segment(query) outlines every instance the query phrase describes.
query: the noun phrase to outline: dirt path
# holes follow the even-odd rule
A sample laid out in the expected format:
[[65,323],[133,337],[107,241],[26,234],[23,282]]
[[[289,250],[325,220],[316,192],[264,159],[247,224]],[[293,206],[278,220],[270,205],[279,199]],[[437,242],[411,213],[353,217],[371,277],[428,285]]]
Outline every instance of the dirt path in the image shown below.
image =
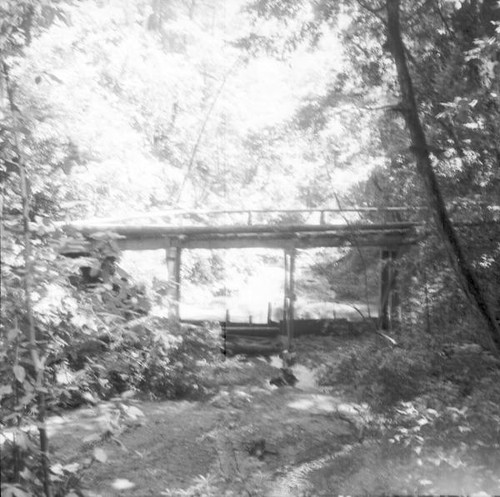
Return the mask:
[[[94,466],[87,476],[88,485],[103,497],[114,495],[160,495],[162,491],[189,487],[195,483],[197,477],[217,473],[230,483],[239,479],[246,480],[256,471],[265,469],[266,474],[276,476],[276,487],[283,486],[278,476],[285,468],[298,466],[316,459],[328,452],[335,451],[356,440],[356,430],[353,424],[338,417],[338,408],[343,405],[337,397],[285,388],[273,390],[247,386],[223,391],[208,403],[186,402],[143,403],[141,409],[145,415],[142,425],[130,428],[118,437],[122,445],[109,442],[100,445],[109,457],[106,463]],[[118,480],[129,480],[134,486],[127,490],[113,490],[113,483]],[[91,447],[83,447],[83,452]]]
[[[117,413],[112,404],[105,404],[93,409],[81,409],[62,418],[53,418],[51,425],[53,443],[58,453],[63,455],[68,463],[90,456],[96,446],[102,448],[108,457],[104,464],[95,464],[87,471],[84,482],[95,494],[103,497],[121,495],[146,496],[168,494],[167,490],[184,489],[205,482],[200,476],[217,475],[219,487],[245,492],[246,486],[254,489],[260,485],[255,479],[258,474],[265,480],[266,495],[292,495],[286,490],[292,485],[300,486],[306,471],[300,467],[328,454],[335,453],[357,441],[359,435],[356,423],[345,413],[350,409],[345,399],[334,393],[321,393],[311,380],[311,371],[302,365],[297,365],[296,372],[300,378],[298,387],[272,387],[268,381],[280,371],[272,364],[262,359],[255,359],[245,363],[236,363],[219,379],[220,389],[216,396],[207,401],[187,402],[142,402],[137,405],[143,413],[113,440],[84,442],[88,435],[97,431],[103,432]],[[288,475],[292,468],[300,468],[294,478]],[[242,488],[235,490],[234,481],[241,481]]]

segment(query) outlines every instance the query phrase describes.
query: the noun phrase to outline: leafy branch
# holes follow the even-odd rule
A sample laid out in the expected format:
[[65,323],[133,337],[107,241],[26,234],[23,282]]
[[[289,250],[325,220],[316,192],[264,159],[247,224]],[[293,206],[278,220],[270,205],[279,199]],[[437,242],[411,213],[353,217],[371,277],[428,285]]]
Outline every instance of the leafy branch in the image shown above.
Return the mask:
[[[14,89],[10,82],[8,69],[4,61],[2,68],[6,83],[8,100],[12,117],[14,122],[13,133],[14,149],[17,156],[22,209],[22,236],[24,244],[23,256],[24,260],[24,273],[23,278],[25,313],[27,324],[25,331],[35,378],[35,387],[38,415],[37,415],[41,454],[41,463],[43,478],[43,486],[45,497],[52,497],[49,469],[49,441],[45,424],[46,416],[46,399],[44,385],[45,362],[38,344],[32,299],[33,287],[33,258],[30,228],[30,195],[29,180],[27,170],[27,162],[22,149],[18,130],[20,126],[20,112],[18,107],[15,103],[15,96]],[[14,371],[15,379],[21,383],[28,381],[24,367],[16,364]]]

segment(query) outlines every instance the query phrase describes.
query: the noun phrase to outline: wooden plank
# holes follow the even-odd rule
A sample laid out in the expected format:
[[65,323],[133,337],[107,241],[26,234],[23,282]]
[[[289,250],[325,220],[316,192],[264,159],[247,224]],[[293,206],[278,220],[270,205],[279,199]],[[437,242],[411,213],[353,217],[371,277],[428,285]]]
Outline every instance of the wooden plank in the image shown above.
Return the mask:
[[158,237],[160,238],[149,238],[131,239],[115,240],[121,250],[156,250],[163,249],[167,248],[171,246],[175,246],[177,240],[168,238]]
[[[280,230],[261,226],[259,231],[249,232],[242,231],[238,233],[231,227],[227,227],[224,233],[219,229],[215,232],[203,227],[203,232],[191,232],[187,234],[184,228],[176,228],[177,233],[166,234],[156,233],[157,229],[151,226],[151,234],[134,234],[116,241],[122,250],[154,250],[172,246],[180,246],[192,249],[257,248],[273,248],[280,249],[293,247],[302,248],[349,246],[395,248],[414,244],[430,233],[415,234],[415,226],[406,228],[392,225],[366,225],[355,228],[343,226],[335,231],[334,225],[324,226],[282,226]],[[70,240],[59,250],[62,254],[70,256],[81,252]],[[456,223],[458,229],[462,228],[479,226],[479,223]],[[100,226],[95,226],[91,229],[87,227],[87,234],[102,230]],[[90,250],[92,242],[88,241],[77,244]],[[294,227],[295,231],[286,232]],[[489,225],[499,223],[486,222]]]
[[[121,250],[152,250],[161,249],[169,245],[174,246],[179,245],[187,249],[207,249],[211,250],[237,248],[259,248],[282,249],[294,246],[299,249],[326,247],[356,246],[363,247],[394,247],[412,245],[418,242],[419,238],[412,236],[406,238],[400,235],[387,235],[360,239],[328,236],[318,236],[293,239],[282,237],[263,237],[225,238],[198,240],[188,240],[181,241],[175,238],[171,239],[165,239],[145,238],[137,240],[121,240],[117,242]],[[64,253],[70,253],[67,249]]]
[[279,335],[280,331],[279,327],[255,327],[251,326],[243,327],[239,327],[232,325],[225,327],[224,332],[226,333],[226,337],[229,338],[232,336],[260,337],[266,337],[270,338]]
[[[270,324],[266,323],[251,323],[251,324],[247,322],[232,322],[228,327],[232,328],[232,327],[249,329],[250,328],[254,329],[259,328],[273,328],[271,329],[278,328],[279,330],[279,322],[271,322]],[[226,324],[226,322],[224,321],[219,323],[221,326]]]
[[[272,234],[241,237],[224,237],[201,239],[186,239],[182,240],[178,237],[151,237],[135,239],[128,239],[116,240],[120,250],[155,250],[178,246],[189,249],[218,249],[241,248],[264,248],[279,249],[295,247],[301,249],[320,247],[356,246],[365,247],[396,247],[404,245],[413,245],[420,239],[413,235],[408,235],[387,233],[382,235],[366,235],[362,237],[352,237],[331,235],[327,234],[300,236],[293,237],[276,235]],[[59,249],[61,254],[71,256],[71,254],[83,254],[82,247],[85,249],[85,253],[90,252],[92,244],[89,240],[77,245],[70,242]]]
[[244,354],[275,354],[282,350],[282,343],[279,337],[266,338],[260,337],[248,337],[238,336],[233,338],[228,337],[224,343],[224,353],[229,355],[241,353]]
[[[378,232],[383,231],[400,231],[405,232],[421,225],[421,223],[411,222],[392,222],[390,223],[376,223],[336,224],[311,225],[299,224],[284,224],[278,225],[260,224],[250,225],[192,226],[154,225],[133,226],[120,224],[98,225],[82,225],[77,228],[80,232],[89,235],[93,233],[107,231],[115,233],[131,238],[145,238],[158,237],[202,235],[246,234],[273,233],[306,233],[310,232],[317,233],[323,232],[346,233],[354,233],[368,231]],[[76,227],[68,225],[69,229]]]

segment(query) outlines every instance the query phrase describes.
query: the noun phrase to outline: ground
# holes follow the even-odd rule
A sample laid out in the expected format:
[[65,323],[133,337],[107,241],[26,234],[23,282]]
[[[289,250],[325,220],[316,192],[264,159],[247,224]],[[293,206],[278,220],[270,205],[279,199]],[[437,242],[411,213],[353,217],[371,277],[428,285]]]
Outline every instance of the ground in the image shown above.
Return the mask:
[[[69,463],[90,457],[97,448],[103,450],[107,458],[105,462],[95,463],[87,470],[83,482],[93,496],[155,496],[160,495],[219,496],[322,496],[345,493],[408,493],[408,475],[419,465],[412,459],[401,460],[401,454],[387,444],[380,432],[370,433],[370,422],[375,416],[366,405],[355,403],[349,389],[319,387],[315,382],[314,369],[328,363],[335,363],[361,346],[362,342],[378,338],[302,337],[297,342],[299,362],[293,369],[299,380],[295,386],[273,387],[268,381],[279,374],[279,358],[228,359],[226,366],[217,371],[217,393],[203,400],[154,402],[148,401],[130,401],[143,415],[134,409],[126,422],[113,425],[113,417],[120,415],[113,403],[78,410],[59,418],[53,418],[50,424],[54,448]],[[103,441],[87,435],[108,429],[112,435]],[[425,494],[426,479],[422,479],[422,486],[411,490]],[[460,493],[460,487],[444,486],[438,488]],[[430,479],[437,481],[441,467]]]

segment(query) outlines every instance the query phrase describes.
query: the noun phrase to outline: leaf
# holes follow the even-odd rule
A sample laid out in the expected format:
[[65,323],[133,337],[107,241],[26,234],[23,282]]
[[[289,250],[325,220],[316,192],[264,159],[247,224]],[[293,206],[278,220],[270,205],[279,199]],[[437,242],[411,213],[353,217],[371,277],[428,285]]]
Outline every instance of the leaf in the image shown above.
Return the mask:
[[117,253],[120,253],[120,249],[117,243],[113,240],[110,241],[110,246],[113,251]]
[[94,433],[83,438],[83,443],[92,443],[100,440],[101,439],[101,435],[97,433]]
[[126,413],[129,418],[133,420],[135,420],[139,417],[143,417],[144,415],[144,413],[138,408],[134,406],[130,406],[127,410]]
[[3,396],[10,395],[12,392],[12,386],[10,385],[1,385],[0,388],[0,400]]
[[121,398],[123,399],[127,399],[133,397],[135,395],[135,391],[133,390],[127,390],[121,394]]
[[94,396],[89,392],[83,392],[82,394],[82,398],[88,402],[95,405],[97,402]]
[[53,74],[45,71],[44,74],[54,81],[60,84],[63,84],[63,81],[59,78]]
[[56,463],[50,467],[50,471],[55,475],[62,476],[64,475],[63,467],[61,463]]
[[431,485],[433,482],[430,480],[426,479],[423,479],[419,480],[419,483],[423,485]]
[[108,458],[106,453],[103,449],[99,448],[95,448],[94,450],[94,454],[93,455],[96,460],[102,463],[104,463],[106,462]]
[[32,480],[33,478],[33,474],[28,468],[24,468],[20,473],[21,478],[22,478],[25,480]]
[[14,441],[15,445],[16,445],[22,449],[26,451],[29,447],[29,441],[27,436],[25,432],[19,431],[18,433],[17,431]]
[[80,464],[78,463],[72,463],[63,466],[63,470],[68,473],[77,473],[77,472],[80,468]]
[[44,361],[39,358],[37,354],[34,358],[34,363],[35,369],[36,371],[40,371],[43,370],[44,366]]
[[96,277],[100,274],[101,270],[101,268],[100,263],[95,263],[90,269],[90,276],[92,277]]
[[11,485],[2,485],[2,495],[5,497],[30,497],[30,494],[27,493],[21,489],[15,486]]
[[14,340],[20,333],[21,335],[21,330],[18,328],[13,328],[11,329],[10,329],[7,335],[8,342]]
[[136,486],[135,485],[135,484],[130,481],[126,479],[116,479],[111,485],[114,489],[119,490],[123,490],[130,489]]
[[25,368],[19,365],[15,365],[13,368],[13,371],[16,378],[20,383],[23,383],[26,377],[26,373]]

